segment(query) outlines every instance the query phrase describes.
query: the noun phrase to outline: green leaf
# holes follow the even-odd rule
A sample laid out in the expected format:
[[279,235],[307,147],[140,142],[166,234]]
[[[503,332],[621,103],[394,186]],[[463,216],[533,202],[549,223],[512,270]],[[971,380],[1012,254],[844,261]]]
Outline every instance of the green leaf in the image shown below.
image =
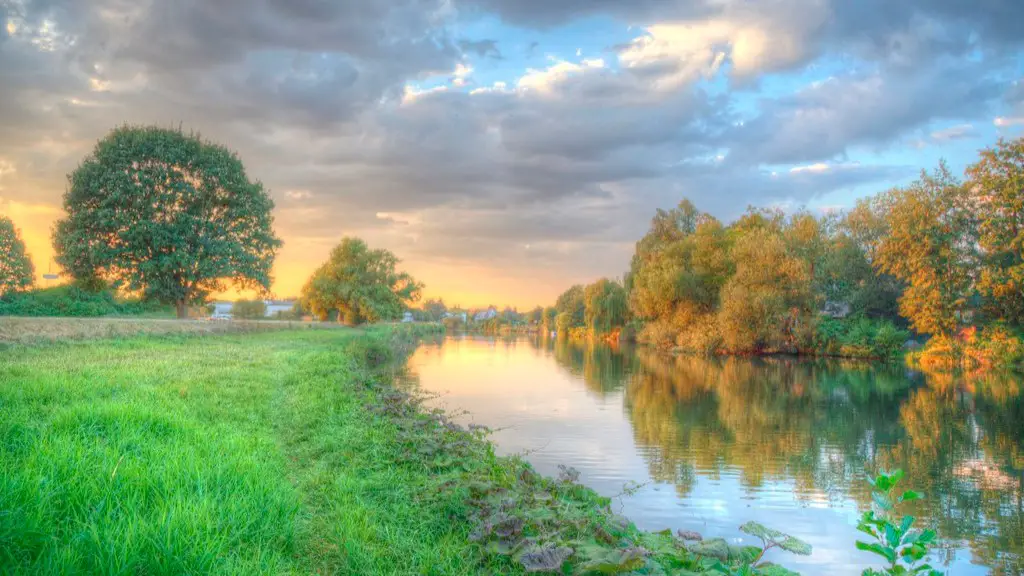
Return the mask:
[[904,502],[918,500],[923,498],[923,494],[913,490],[907,490],[901,496],[899,501]]
[[892,502],[888,495],[880,492],[873,492],[872,495],[873,500],[880,509],[884,511],[888,511],[892,510],[893,506]]
[[631,572],[645,566],[646,562],[647,551],[641,548],[629,548],[627,549],[603,549],[598,553],[592,551],[588,552],[588,558],[579,568],[582,573],[613,574],[619,574]]
[[553,545],[531,548],[519,556],[518,560],[527,572],[554,571],[560,569],[565,562],[575,551],[571,548]]
[[896,554],[892,548],[886,547],[876,543],[869,544],[860,541],[856,541],[855,545],[857,549],[871,552],[880,556],[881,556],[891,563],[895,562]]

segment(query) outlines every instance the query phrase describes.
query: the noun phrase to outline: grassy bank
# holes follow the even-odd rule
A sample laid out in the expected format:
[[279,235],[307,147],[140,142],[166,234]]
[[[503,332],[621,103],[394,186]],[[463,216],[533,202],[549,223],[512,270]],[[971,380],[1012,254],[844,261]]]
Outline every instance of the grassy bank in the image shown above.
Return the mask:
[[238,320],[227,322],[200,320],[183,321],[179,320],[150,318],[84,318],[16,317],[0,316],[0,345],[13,343],[32,344],[83,339],[116,338],[145,335],[198,335],[295,329],[338,329],[339,325],[332,323],[311,323],[265,320],[254,321]]
[[760,550],[710,541],[688,549],[681,538],[668,534],[645,534],[610,512],[607,500],[575,483],[571,469],[560,480],[541,478],[520,460],[496,458],[482,430],[464,430],[439,412],[424,411],[416,398],[391,387],[391,362],[409,350],[418,332],[437,328],[392,326],[360,330],[294,331],[206,336],[167,336],[12,347],[0,352],[0,501],[0,572],[7,574],[314,574],[517,574],[533,568],[620,571],[658,567],[668,573],[752,560]]

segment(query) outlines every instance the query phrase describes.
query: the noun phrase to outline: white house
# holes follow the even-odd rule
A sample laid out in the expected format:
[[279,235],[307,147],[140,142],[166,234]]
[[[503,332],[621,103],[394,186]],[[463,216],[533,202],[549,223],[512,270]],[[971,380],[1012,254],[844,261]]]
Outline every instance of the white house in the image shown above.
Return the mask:
[[293,310],[295,301],[291,300],[265,300],[266,311],[265,314],[266,317],[273,317],[280,313],[288,314]]
[[497,317],[499,313],[495,307],[492,306],[484,310],[477,312],[474,316],[474,321],[485,321],[490,320]]
[[[294,300],[263,300],[266,308],[265,317],[273,317],[279,313],[290,313],[293,309],[295,302]],[[214,307],[213,314],[217,315],[222,314],[231,314],[235,303],[231,301],[216,301],[212,303]]]

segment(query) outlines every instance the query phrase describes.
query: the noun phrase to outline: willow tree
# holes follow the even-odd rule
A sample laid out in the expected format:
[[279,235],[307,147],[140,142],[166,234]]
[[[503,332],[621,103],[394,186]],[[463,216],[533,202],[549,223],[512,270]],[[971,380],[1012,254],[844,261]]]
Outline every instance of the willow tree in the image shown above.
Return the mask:
[[338,320],[348,324],[356,324],[398,319],[409,304],[418,301],[423,287],[408,274],[397,270],[398,258],[386,249],[370,249],[365,242],[357,238],[346,237],[331,253],[327,261],[315,271],[302,290],[301,299],[303,306],[320,319],[325,320],[333,313],[337,313]]
[[272,230],[273,203],[260,182],[249,179],[238,156],[224,147],[179,130],[126,126],[115,130],[98,142],[94,150],[69,177],[69,187],[62,202],[69,216],[57,223],[53,239],[58,263],[77,280],[105,280],[117,288],[140,292],[148,299],[174,304],[179,317],[187,317],[187,305],[204,300],[210,293],[225,290],[230,284],[240,289],[269,290],[273,260],[281,243]]
[[5,294],[30,288],[33,284],[34,268],[18,231],[11,220],[6,217],[0,216],[0,297]]
[[610,332],[615,328],[624,326],[628,312],[628,306],[627,295],[624,288],[617,282],[604,278],[584,288],[585,316],[585,324],[592,335],[598,335]]

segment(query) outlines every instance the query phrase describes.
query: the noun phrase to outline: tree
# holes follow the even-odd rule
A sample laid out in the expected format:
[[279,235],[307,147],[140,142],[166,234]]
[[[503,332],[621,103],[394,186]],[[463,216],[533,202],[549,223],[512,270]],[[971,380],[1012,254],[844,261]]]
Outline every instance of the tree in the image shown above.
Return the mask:
[[979,244],[984,253],[984,258],[979,285],[982,294],[986,297],[989,315],[1016,325],[1024,325],[1024,138],[1011,141],[1000,140],[995,147],[983,150],[979,161],[966,169],[969,180],[967,186],[979,213]]
[[537,326],[541,324],[543,320],[543,314],[544,310],[542,306],[538,306],[527,313],[526,317],[528,324]]
[[232,308],[232,316],[237,318],[246,319],[258,319],[266,317],[266,306],[264,300],[247,300],[243,299],[235,302]]
[[556,330],[556,319],[559,313],[556,307],[545,307],[543,313],[543,325],[546,331],[550,332]]
[[408,304],[419,300],[422,286],[406,273],[397,271],[396,267],[399,261],[391,252],[383,249],[371,250],[362,239],[346,237],[332,252],[327,262],[317,269],[303,288],[301,297],[304,307],[323,320],[333,311],[337,311],[339,321],[349,324],[355,324],[400,319]]
[[790,252],[782,235],[768,227],[752,228],[738,238],[733,249],[736,271],[723,288],[718,316],[721,335],[728,350],[738,351],[795,350],[801,347],[809,337],[813,327],[813,303],[808,265]]
[[557,298],[555,307],[558,312],[568,314],[573,326],[583,326],[585,322],[585,312],[584,289],[583,285],[574,285],[567,290]]
[[945,164],[941,164],[933,174],[922,173],[921,178],[907,187],[895,189],[879,198],[880,208],[885,216],[887,234],[878,243],[874,264],[879,271],[893,275],[907,285],[899,301],[901,314],[909,320],[913,329],[920,333],[951,337],[960,324],[978,272],[975,229],[965,187],[950,174]]
[[566,333],[575,326],[572,314],[566,312],[562,312],[557,315],[555,323],[556,323],[556,328],[559,333]]
[[0,296],[11,293],[31,288],[34,282],[34,268],[19,233],[10,219],[6,217],[0,216]]
[[423,306],[423,310],[426,314],[426,320],[437,322],[443,319],[448,309],[443,300],[444,299],[427,299]]
[[69,188],[62,201],[68,217],[58,222],[53,236],[57,262],[75,279],[88,282],[97,279],[109,281],[114,287],[143,292],[145,298],[175,304],[179,318],[187,316],[187,305],[204,300],[210,293],[224,290],[229,283],[241,289],[270,289],[273,259],[282,242],[272,233],[272,202],[261,183],[249,179],[238,156],[221,146],[201,140],[199,136],[169,129],[124,126],[109,133],[69,177]]
[[588,329],[592,334],[601,334],[610,332],[613,328],[624,326],[628,311],[627,296],[623,287],[618,283],[604,278],[586,287],[584,291],[585,309],[585,322]]

